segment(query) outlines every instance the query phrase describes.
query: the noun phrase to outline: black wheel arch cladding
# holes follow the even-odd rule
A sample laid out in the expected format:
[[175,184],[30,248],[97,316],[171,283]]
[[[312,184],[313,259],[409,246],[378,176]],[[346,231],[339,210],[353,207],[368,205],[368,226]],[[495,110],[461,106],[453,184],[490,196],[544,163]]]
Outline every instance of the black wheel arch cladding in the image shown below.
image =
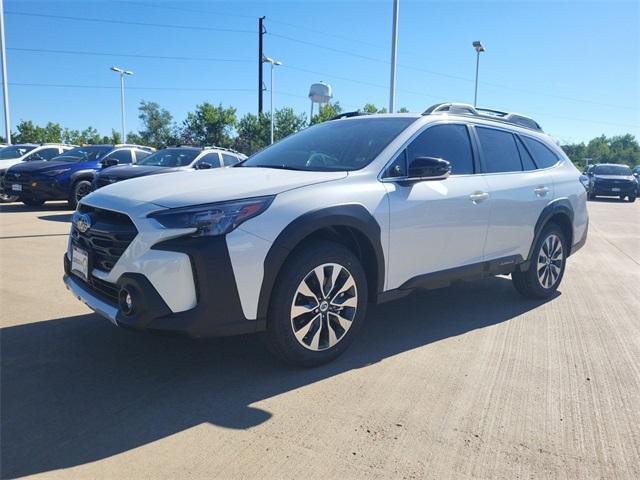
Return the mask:
[[[385,263],[381,240],[381,231],[380,226],[373,216],[362,205],[343,205],[320,209],[304,214],[294,220],[285,228],[281,231],[271,247],[264,261],[264,275],[259,298],[257,316],[259,320],[266,320],[270,300],[274,285],[280,272],[290,253],[303,242],[317,232],[327,229],[347,228],[357,232],[365,238],[375,258],[375,266],[373,272],[376,278],[375,287],[375,293],[382,292],[384,287],[385,271]],[[367,266],[363,265],[366,271]]]
[[534,248],[538,241],[545,227],[551,222],[557,224],[566,236],[566,242],[570,253],[573,241],[573,230],[574,211],[568,199],[559,199],[552,202],[543,209],[536,223],[534,231],[534,237],[530,247],[527,259],[523,264],[521,270],[527,270],[534,252]]

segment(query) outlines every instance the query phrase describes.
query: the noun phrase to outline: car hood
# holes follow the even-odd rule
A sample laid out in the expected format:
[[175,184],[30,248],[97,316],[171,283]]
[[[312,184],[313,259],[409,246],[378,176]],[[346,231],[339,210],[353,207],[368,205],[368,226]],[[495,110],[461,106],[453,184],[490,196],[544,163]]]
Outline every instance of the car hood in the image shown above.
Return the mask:
[[277,194],[289,190],[313,184],[341,179],[347,176],[347,172],[312,172],[250,167],[238,167],[204,170],[192,170],[180,172],[170,175],[154,175],[150,177],[136,178],[125,182],[115,183],[95,191],[87,197],[87,202],[96,206],[107,205],[115,198],[119,203],[123,198],[136,203],[152,203],[162,207],[171,208]]
[[20,157],[16,159],[1,159],[0,162],[0,170],[4,170],[8,168],[21,162],[21,161]]
[[27,172],[31,172],[29,173],[44,171],[65,167],[70,167],[74,164],[68,162],[50,161],[25,161],[15,165],[11,168],[11,172],[21,172],[19,173]]
[[141,176],[172,172],[185,170],[185,167],[165,167],[136,165],[123,165],[121,166],[115,166],[109,167],[99,172],[99,177],[102,178],[118,181]]
[[623,180],[628,181],[635,180],[635,177],[632,175],[594,175],[595,179],[610,180]]

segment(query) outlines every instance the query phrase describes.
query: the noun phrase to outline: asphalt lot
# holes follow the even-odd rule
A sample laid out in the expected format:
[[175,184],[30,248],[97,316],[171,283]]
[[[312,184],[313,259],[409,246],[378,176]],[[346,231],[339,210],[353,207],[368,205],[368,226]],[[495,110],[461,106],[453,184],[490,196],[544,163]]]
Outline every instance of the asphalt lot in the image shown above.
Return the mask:
[[124,331],[93,314],[66,291],[60,279],[70,213],[62,203],[31,209],[15,204],[0,206],[1,396],[1,477],[45,476],[55,478],[431,478],[435,479],[488,478],[640,478],[640,202],[590,201],[591,227],[587,245],[571,259],[558,295],[547,302],[524,300],[503,277],[413,295],[372,309],[360,337],[342,358],[319,369],[301,370],[281,365],[269,355],[258,336],[197,341]]

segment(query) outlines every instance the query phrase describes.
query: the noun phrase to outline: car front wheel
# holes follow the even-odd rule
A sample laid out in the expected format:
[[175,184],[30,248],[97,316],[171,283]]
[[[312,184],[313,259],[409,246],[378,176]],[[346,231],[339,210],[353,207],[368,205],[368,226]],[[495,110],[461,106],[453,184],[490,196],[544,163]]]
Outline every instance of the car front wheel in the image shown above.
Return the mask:
[[84,180],[80,180],[74,184],[71,195],[69,198],[68,203],[70,208],[75,209],[78,203],[84,196],[88,195],[92,190],[92,186],[90,181]]
[[555,224],[550,224],[545,227],[534,246],[528,270],[513,272],[511,276],[514,286],[518,292],[529,298],[544,299],[552,296],[558,288],[564,274],[569,247],[563,231]]
[[340,244],[322,241],[310,243],[292,254],[283,267],[273,292],[267,322],[267,341],[270,350],[286,362],[307,367],[323,364],[336,358],[348,348],[364,320],[367,302],[367,279],[359,260],[352,252]]

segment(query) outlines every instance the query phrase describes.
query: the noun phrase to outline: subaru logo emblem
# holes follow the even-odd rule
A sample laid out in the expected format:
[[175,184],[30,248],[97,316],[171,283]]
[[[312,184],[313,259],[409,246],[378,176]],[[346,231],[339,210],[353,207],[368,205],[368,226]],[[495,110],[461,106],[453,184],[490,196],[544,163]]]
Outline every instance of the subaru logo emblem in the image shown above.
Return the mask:
[[87,214],[81,214],[77,212],[73,215],[72,221],[73,223],[80,233],[84,233],[90,229],[92,224],[92,218]]

